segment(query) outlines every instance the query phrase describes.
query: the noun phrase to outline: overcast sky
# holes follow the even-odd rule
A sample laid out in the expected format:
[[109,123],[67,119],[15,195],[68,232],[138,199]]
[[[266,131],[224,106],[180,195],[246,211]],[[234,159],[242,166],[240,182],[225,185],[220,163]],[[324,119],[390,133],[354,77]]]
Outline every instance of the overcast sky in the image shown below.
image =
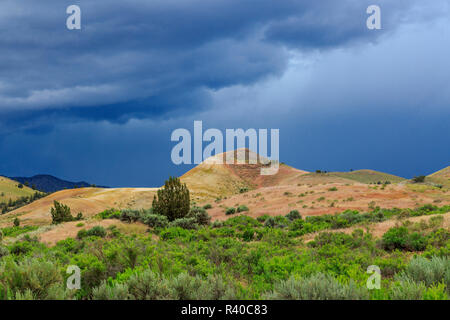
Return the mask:
[[[171,132],[179,127],[193,130],[193,120],[202,120],[204,128],[280,128],[280,160],[300,169],[339,171],[368,168],[408,177],[431,173],[450,164],[450,0],[324,0],[320,1],[268,0],[23,0],[1,0],[0,5],[0,174],[11,176],[27,176],[45,172],[68,180],[86,180],[92,183],[113,186],[159,186],[170,175],[180,175],[192,166],[171,164],[170,152],[175,143],[170,141]],[[66,29],[66,8],[74,3],[82,10],[82,30]],[[373,3],[381,7],[382,30],[368,30],[366,8]]]

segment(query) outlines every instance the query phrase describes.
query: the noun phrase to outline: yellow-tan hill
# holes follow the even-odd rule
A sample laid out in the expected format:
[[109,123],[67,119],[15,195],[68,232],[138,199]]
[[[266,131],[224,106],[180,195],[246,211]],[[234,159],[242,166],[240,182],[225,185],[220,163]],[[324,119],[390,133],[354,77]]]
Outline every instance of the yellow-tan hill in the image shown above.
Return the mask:
[[447,187],[448,188],[450,188],[450,166],[449,166],[445,168],[427,176],[427,180],[428,180],[437,184],[441,184]]
[[58,201],[70,207],[72,215],[76,215],[78,212],[82,212],[85,217],[90,217],[107,209],[114,208],[120,209],[129,208],[133,209],[150,208],[153,198],[156,193],[157,188],[110,188],[106,189],[98,188],[82,188],[78,189],[63,190],[52,194],[23,207],[19,208],[4,215],[0,216],[0,226],[10,225],[15,217],[19,217],[22,225],[44,225],[52,223],[50,211],[54,201]]
[[22,184],[22,188],[19,188],[20,183],[18,182],[2,176],[0,176],[0,202],[8,202],[10,198],[11,200],[15,200],[21,197],[33,195],[36,191]]
[[[290,184],[297,184],[299,178],[308,172],[293,168],[284,164],[280,164],[278,172],[273,175],[261,175],[261,169],[269,166],[262,163],[262,157],[246,149],[239,149],[217,155],[206,160],[180,177],[181,181],[187,185],[197,200],[203,200],[227,197],[231,195],[239,193],[242,189],[255,189],[263,187]],[[227,163],[226,158],[230,155],[234,160],[234,164]],[[249,163],[251,156],[258,160],[256,164]],[[243,161],[239,165],[238,161]]]
[[328,174],[331,176],[335,176],[356,181],[359,182],[368,184],[369,183],[376,183],[380,182],[383,183],[387,182],[394,183],[398,183],[406,180],[406,179],[398,176],[386,173],[373,170],[365,169],[358,170],[347,172],[332,172]]

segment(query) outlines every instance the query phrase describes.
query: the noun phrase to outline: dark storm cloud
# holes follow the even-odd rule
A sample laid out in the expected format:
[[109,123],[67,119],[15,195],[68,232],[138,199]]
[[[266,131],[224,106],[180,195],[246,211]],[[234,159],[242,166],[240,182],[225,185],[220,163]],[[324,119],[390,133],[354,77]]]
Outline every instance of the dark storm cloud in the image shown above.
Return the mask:
[[[328,48],[344,45],[355,40],[373,41],[381,33],[368,33],[365,27],[365,8],[371,1],[332,0],[320,1],[253,1],[231,0],[202,1],[198,0],[132,0],[60,1],[4,0],[0,5],[0,110],[2,124],[17,128],[33,126],[33,120],[44,121],[44,113],[48,115],[98,120],[123,121],[135,117],[152,117],[181,109],[191,113],[208,107],[208,91],[239,84],[248,85],[270,76],[280,76],[286,69],[289,57],[286,47]],[[70,31],[65,28],[66,7],[76,3],[82,8],[82,31]],[[385,21],[390,24],[391,18],[409,9],[415,1],[397,1],[392,6],[389,1],[380,1],[391,8]]]
[[[406,176],[426,174],[448,165],[449,148],[435,147],[448,145],[450,86],[448,27],[450,23],[450,2],[446,0],[313,0],[307,1],[270,0],[0,0],[0,174],[19,176],[48,173],[70,180],[84,180],[103,185],[118,186],[159,186],[169,176],[187,171],[190,167],[172,165],[170,133],[177,128],[192,128],[193,120],[204,120],[204,128],[280,128],[280,159],[301,169],[344,170],[362,168],[378,169]],[[382,30],[368,31],[366,27],[366,7],[377,3],[382,9]],[[66,30],[66,7],[79,4],[82,10],[82,31]]]

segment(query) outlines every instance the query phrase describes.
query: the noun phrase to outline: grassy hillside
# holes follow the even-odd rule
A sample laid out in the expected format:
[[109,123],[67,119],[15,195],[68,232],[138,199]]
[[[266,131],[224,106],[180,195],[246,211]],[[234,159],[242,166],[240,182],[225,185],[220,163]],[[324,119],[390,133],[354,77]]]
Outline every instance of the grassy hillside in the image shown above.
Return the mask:
[[392,183],[396,183],[404,181],[406,179],[394,175],[376,171],[372,170],[358,170],[350,172],[333,172],[329,173],[329,175],[343,178],[352,180],[363,183],[373,183],[389,181]]
[[426,181],[431,182],[435,184],[439,184],[444,186],[448,188],[450,188],[450,166],[447,167],[430,175],[426,177]]
[[441,179],[445,179],[450,180],[450,166],[447,167],[441,170],[429,175],[428,177],[432,177]]
[[18,188],[19,182],[10,179],[2,176],[0,176],[0,203],[3,202],[7,202],[10,200],[8,199],[15,200],[24,196],[29,196],[35,193],[36,191],[30,188],[23,185],[23,188]]
[[13,220],[17,215],[25,225],[33,224],[36,225],[45,225],[51,223],[51,218],[50,211],[55,200],[69,206],[74,214],[82,212],[84,216],[89,217],[98,213],[106,209],[113,208],[121,209],[128,208],[136,209],[145,208],[150,208],[152,201],[157,189],[155,188],[110,188],[106,189],[98,188],[81,188],[77,189],[63,190],[49,195],[32,203],[0,216],[0,226],[11,224]]

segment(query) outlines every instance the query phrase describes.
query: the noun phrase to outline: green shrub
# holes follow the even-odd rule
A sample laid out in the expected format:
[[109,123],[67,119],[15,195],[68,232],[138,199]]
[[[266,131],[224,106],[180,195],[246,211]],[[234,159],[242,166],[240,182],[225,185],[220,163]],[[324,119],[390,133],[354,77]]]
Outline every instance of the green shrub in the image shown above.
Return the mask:
[[272,228],[276,226],[275,225],[276,223],[274,218],[272,217],[270,217],[266,219],[264,225],[266,227]]
[[3,236],[6,237],[16,237],[21,234],[27,233],[28,232],[33,231],[38,229],[38,226],[26,226],[22,227],[18,226],[13,226],[15,227],[8,227],[3,229],[2,232]]
[[119,219],[124,222],[129,222],[127,223],[136,222],[142,220],[144,215],[146,215],[146,213],[144,211],[128,209],[126,209],[121,211]]
[[106,230],[101,226],[96,226],[88,230],[83,229],[78,232],[77,237],[78,239],[82,239],[86,237],[94,236],[103,238],[104,237],[107,235]]
[[407,242],[406,247],[409,251],[421,251],[425,249],[427,244],[427,242],[426,237],[421,234],[417,232],[414,232],[409,235]]
[[5,292],[10,291],[15,298],[26,296],[30,299],[36,299],[40,300],[51,299],[62,299],[66,298],[62,277],[57,265],[50,261],[41,261],[37,259],[26,259],[20,262],[10,259],[0,263],[0,299],[6,299]]
[[86,237],[87,237],[87,230],[85,229],[81,229],[83,230],[78,231],[77,235],[77,239],[82,239]]
[[149,269],[142,272],[138,272],[132,275],[125,284],[128,288],[130,299],[135,300],[153,300],[170,299],[171,295],[171,291],[167,280],[157,275]]
[[252,241],[254,237],[255,231],[256,230],[252,229],[248,228],[250,229],[246,229],[243,234],[242,237],[244,241]]
[[200,225],[209,225],[211,221],[211,217],[208,214],[204,208],[198,207],[192,207],[187,217],[189,218],[193,218],[195,219],[197,224]]
[[445,247],[448,242],[449,242],[450,238],[450,232],[444,228],[440,228],[430,233],[427,238],[428,238],[428,244],[434,247],[438,248]]
[[302,278],[298,279],[291,277],[287,280],[276,283],[273,291],[265,296],[266,299],[285,300],[364,300],[370,298],[367,289],[358,287],[352,282],[348,285],[343,285],[329,275],[318,273],[306,278]]
[[265,221],[264,225],[265,227],[274,228],[284,228],[288,226],[290,221],[285,217],[283,216],[276,216],[274,217],[270,217]]
[[160,236],[162,240],[181,239],[190,240],[194,237],[191,230],[184,229],[180,227],[176,227],[168,226],[170,227],[161,231]]
[[107,209],[99,213],[98,216],[102,219],[119,219],[121,215],[121,212],[118,210],[111,208],[112,209]]
[[423,295],[423,299],[426,300],[446,300],[450,299],[446,291],[446,287],[445,284],[441,283],[440,284],[434,285],[429,288],[427,288]]
[[246,187],[243,187],[239,189],[239,193],[245,193],[249,191],[250,190]]
[[304,226],[305,222],[304,220],[300,219],[296,219],[290,224],[289,229],[292,231],[296,232],[302,230]]
[[215,220],[212,224],[212,226],[211,224],[212,228],[220,228],[224,226],[224,222],[220,220]]
[[203,209],[207,210],[212,208],[212,205],[208,203],[209,204],[205,204],[203,207]]
[[415,183],[422,183],[424,182],[426,177],[422,175],[420,176],[416,176],[411,180]]
[[412,251],[421,251],[425,249],[427,244],[427,240],[425,236],[417,232],[409,233],[409,230],[404,226],[399,227],[395,227],[391,228],[383,235],[382,240],[382,245],[385,250],[389,250],[391,251],[395,249],[405,250]]
[[414,258],[413,258],[407,266],[405,271],[401,273],[397,276],[397,279],[402,280],[408,279],[420,283],[418,282],[424,283],[428,287],[435,285],[439,283],[444,283],[447,287],[450,293],[450,259],[447,257],[433,257],[429,260],[419,256]]
[[390,299],[395,300],[418,300],[422,299],[424,293],[426,288],[423,283],[417,283],[409,279],[405,279],[405,280],[397,282],[390,288],[389,295]]
[[70,265],[75,265],[79,267],[81,271],[81,289],[75,293],[80,297],[86,297],[90,298],[92,291],[96,286],[100,285],[103,280],[106,280],[108,274],[107,273],[106,261],[103,260],[101,256],[97,256],[92,253],[85,252],[81,252],[72,256],[70,260]]
[[13,223],[15,227],[19,227],[20,225],[20,220],[16,217],[13,222]]
[[352,246],[353,244],[353,237],[349,235],[342,232],[321,232],[314,238],[315,239],[307,244],[311,247],[321,247],[325,245],[330,244],[342,246],[343,245],[348,246]]
[[199,294],[197,298],[201,300],[236,300],[237,291],[234,285],[225,282],[225,281],[221,275],[208,275],[207,279],[203,280],[199,289],[198,294]]
[[165,183],[163,187],[157,191],[157,195],[155,195],[152,206],[153,210],[156,214],[164,215],[171,221],[176,219],[183,218],[189,213],[190,207],[190,200],[189,191],[186,184],[182,184],[178,178],[174,177],[170,177]]
[[64,222],[74,221],[76,219],[71,215],[71,211],[70,208],[66,205],[62,204],[55,200],[54,203],[54,207],[51,208],[52,224],[58,224]]
[[103,281],[99,287],[94,288],[92,294],[93,300],[128,300],[130,297],[128,291],[128,286],[125,284],[118,283],[113,286],[108,285],[107,281]]
[[9,252],[14,255],[18,256],[19,255],[25,255],[31,251],[33,250],[33,246],[28,242],[16,242],[9,247]]
[[291,221],[297,220],[298,219],[302,219],[302,218],[298,210],[293,210],[289,212],[286,216],[286,218],[290,220]]
[[249,211],[249,208],[245,205],[241,205],[239,206],[238,207],[236,211],[239,213],[242,212]]
[[9,255],[9,251],[7,247],[3,246],[0,243],[0,258],[1,258],[5,256]]
[[257,220],[250,217],[243,215],[239,215],[241,216],[237,216],[227,219],[224,223],[224,225],[236,228],[239,230],[243,230],[248,228],[251,227],[259,227],[262,225]]
[[407,240],[408,242],[409,233],[407,228],[405,227],[393,227],[388,230],[382,237],[382,243],[383,247],[387,250],[402,249],[406,248]]
[[186,273],[182,273],[177,276],[169,281],[170,290],[173,297],[178,300],[197,300],[200,293],[200,288],[202,285],[202,280],[198,277],[194,276],[194,277]]
[[98,287],[93,290],[93,298],[97,300],[115,300],[119,299],[148,300],[166,300],[170,299],[183,300],[204,300],[235,299],[236,293],[234,286],[226,283],[220,275],[210,275],[205,279],[198,276],[192,276],[185,272],[181,273],[176,276],[171,278],[156,274],[149,269],[143,271],[133,272],[130,277],[121,283],[114,283],[112,286],[105,281]]
[[171,227],[179,227],[185,229],[197,229],[198,227],[197,221],[196,218],[181,218],[173,221],[168,225]]
[[267,214],[264,214],[264,215],[257,217],[257,221],[261,222],[262,223],[263,223],[269,218],[271,217]]
[[164,228],[168,226],[169,222],[168,218],[166,216],[154,214],[147,214],[143,219],[143,223],[147,225],[152,228]]
[[231,215],[236,213],[236,209],[232,207],[230,207],[226,209],[225,212],[226,215]]

